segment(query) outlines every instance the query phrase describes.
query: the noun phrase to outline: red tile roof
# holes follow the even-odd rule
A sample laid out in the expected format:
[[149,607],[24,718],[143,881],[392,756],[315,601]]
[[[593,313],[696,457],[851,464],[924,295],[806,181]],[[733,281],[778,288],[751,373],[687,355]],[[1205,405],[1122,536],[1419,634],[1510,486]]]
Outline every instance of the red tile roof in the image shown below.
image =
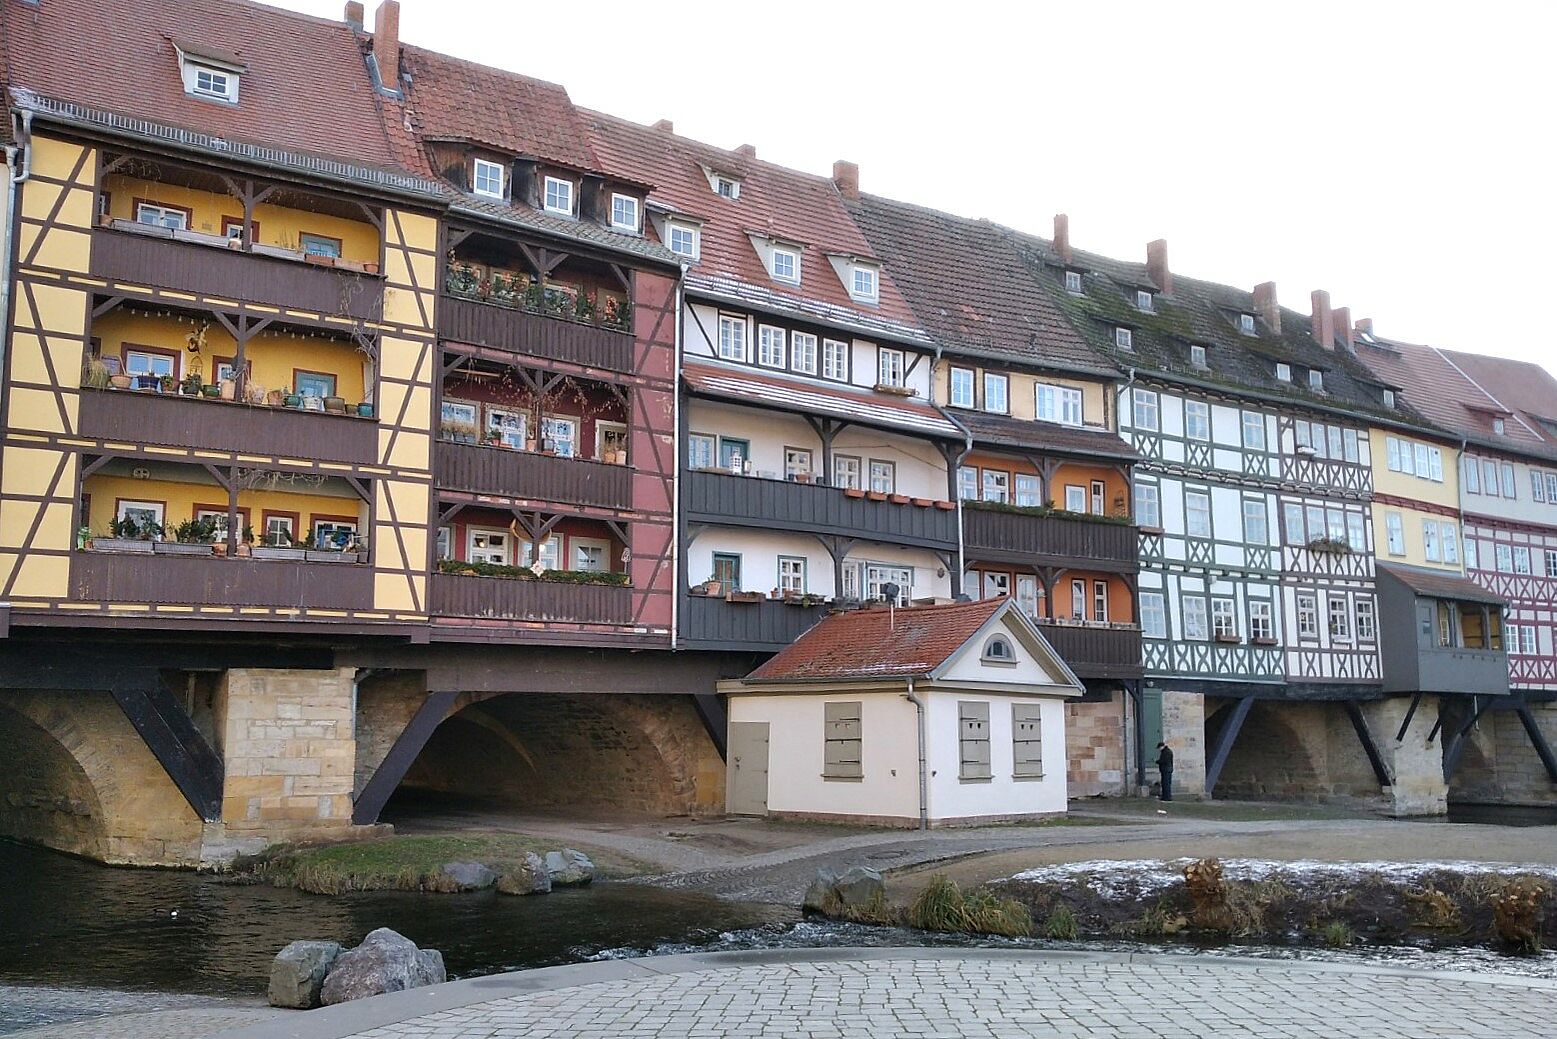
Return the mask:
[[953,656],[1009,599],[997,598],[967,603],[890,609],[878,608],[855,610],[829,615],[747,677],[752,680],[861,679],[919,676],[933,671]]
[[938,408],[925,402],[810,380],[763,374],[746,369],[688,362],[683,366],[683,378],[694,393],[717,398],[763,404],[799,413],[840,418],[879,428],[901,429],[924,435],[963,439],[963,431]]

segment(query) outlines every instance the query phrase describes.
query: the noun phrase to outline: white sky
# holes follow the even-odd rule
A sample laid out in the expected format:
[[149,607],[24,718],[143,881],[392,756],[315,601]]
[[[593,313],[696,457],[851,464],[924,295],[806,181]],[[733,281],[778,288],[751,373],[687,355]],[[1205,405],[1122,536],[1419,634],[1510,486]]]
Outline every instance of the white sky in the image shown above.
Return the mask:
[[[1557,365],[1547,308],[1557,279],[1557,191],[1553,184],[1552,100],[1557,99],[1557,5],[1544,2],[1174,2],[904,3],[832,2],[643,4],[606,0],[555,7],[484,0],[402,0],[402,40],[563,84],[576,103],[644,122],[671,117],[678,133],[729,148],[751,142],[761,158],[825,175],[836,157],[859,162],[864,190],[1050,235],[1052,214],[1067,212],[1076,247],[1143,261],[1147,240],[1165,237],[1175,271],[1243,286],[1274,279],[1283,303],[1306,313],[1311,289],[1321,288],[1387,336]],[[280,6],[340,19],[344,0],[275,0]]]

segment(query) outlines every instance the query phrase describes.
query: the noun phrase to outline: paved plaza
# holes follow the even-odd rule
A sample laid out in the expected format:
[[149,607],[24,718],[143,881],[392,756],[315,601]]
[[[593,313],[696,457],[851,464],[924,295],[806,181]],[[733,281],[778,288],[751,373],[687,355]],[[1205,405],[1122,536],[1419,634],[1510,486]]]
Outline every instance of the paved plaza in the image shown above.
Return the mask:
[[1120,954],[927,949],[844,949],[702,954],[584,964],[475,979],[284,1017],[221,1034],[220,1039],[537,1039],[775,1037],[815,1039],[875,1039],[879,1037],[1076,1037],[1080,1039],[1285,1039],[1429,1039],[1433,1037],[1550,1038],[1557,1015],[1557,982],[1477,975],[1433,974],[1354,966]]

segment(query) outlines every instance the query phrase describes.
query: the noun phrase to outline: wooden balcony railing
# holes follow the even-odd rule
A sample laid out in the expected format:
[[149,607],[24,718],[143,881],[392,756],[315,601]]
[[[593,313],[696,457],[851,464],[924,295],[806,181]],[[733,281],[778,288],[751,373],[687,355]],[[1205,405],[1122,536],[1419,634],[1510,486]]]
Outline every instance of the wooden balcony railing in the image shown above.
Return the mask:
[[359,417],[244,404],[141,390],[98,390],[82,388],[78,429],[82,436],[138,444],[192,448],[369,465],[377,462],[378,439],[376,421]]
[[574,584],[506,578],[434,573],[431,577],[431,601],[433,614],[466,618],[606,624],[628,624],[631,617],[631,588],[591,584]]
[[828,605],[802,606],[768,599],[751,603],[732,603],[721,597],[683,595],[679,620],[680,641],[685,645],[736,650],[776,652],[791,643],[828,613]]
[[71,597],[77,601],[348,610],[373,608],[373,568],[360,564],[204,556],[93,552],[87,551],[71,555]]
[[946,550],[956,548],[957,540],[957,512],[930,505],[876,501],[866,497],[852,497],[839,488],[705,471],[692,471],[684,476],[684,509],[687,521],[835,534]]
[[1035,515],[978,508],[965,505],[962,513],[965,548],[970,560],[1039,562],[1118,572],[1135,572],[1138,568],[1137,530],[1133,525],[1047,515]]
[[1080,678],[1135,678],[1143,674],[1141,632],[1136,627],[1101,627],[1059,624],[1039,619],[1040,629],[1053,647]]
[[493,447],[439,440],[436,449],[436,478],[439,488],[619,509],[632,507],[632,469],[627,466]]
[[619,372],[632,372],[634,368],[634,339],[631,333],[604,326],[533,313],[520,309],[479,302],[446,294],[439,298],[438,311],[439,334],[443,339],[513,353],[553,359]]
[[381,276],[156,235],[99,227],[92,232],[91,274],[129,283],[359,319],[376,319],[382,310],[383,280]]

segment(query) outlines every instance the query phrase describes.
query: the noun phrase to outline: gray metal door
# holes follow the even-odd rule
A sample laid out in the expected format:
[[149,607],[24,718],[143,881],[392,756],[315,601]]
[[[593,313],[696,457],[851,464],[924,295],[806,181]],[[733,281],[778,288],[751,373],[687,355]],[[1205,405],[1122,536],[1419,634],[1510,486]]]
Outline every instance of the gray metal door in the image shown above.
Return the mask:
[[769,724],[765,722],[731,722],[728,728],[729,739],[727,777],[727,813],[739,815],[765,815],[767,811],[769,744]]
[[1162,694],[1160,689],[1146,688],[1141,691],[1140,701],[1141,721],[1141,743],[1138,749],[1141,768],[1149,785],[1156,780],[1157,744],[1163,739]]

